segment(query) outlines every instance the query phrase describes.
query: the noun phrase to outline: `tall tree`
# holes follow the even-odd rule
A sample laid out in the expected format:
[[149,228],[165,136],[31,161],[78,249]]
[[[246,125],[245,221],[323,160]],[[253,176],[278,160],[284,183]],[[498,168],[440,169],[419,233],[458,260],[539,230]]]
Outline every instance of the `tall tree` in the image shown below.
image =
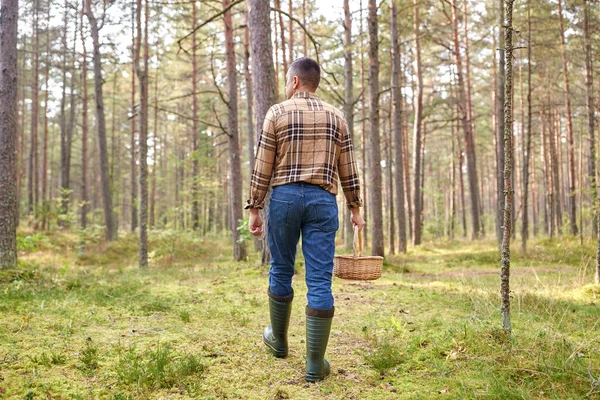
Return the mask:
[[[239,221],[243,219],[242,185],[238,121],[237,73],[236,66],[234,31],[231,8],[224,12],[226,55],[228,100],[227,98],[228,118],[228,125],[227,127],[230,174],[229,183],[231,222],[230,220],[235,261],[243,260],[247,257],[245,242],[239,240],[240,236],[239,230],[237,229]],[[231,4],[231,0],[223,0],[223,7],[226,8]]]
[[[200,178],[199,175],[199,170],[198,125],[198,106],[197,83],[197,58],[196,29],[192,33],[192,48],[191,50],[192,64],[192,148],[192,227],[195,231],[199,229],[199,197],[198,182]],[[192,27],[195,27],[196,23],[196,4],[195,0],[192,4]]]
[[377,4],[376,0],[369,0],[368,7],[369,69],[369,142],[370,146],[369,165],[370,178],[369,193],[371,216],[370,222],[372,234],[372,254],[378,256],[384,256],[383,216],[382,215],[382,184],[381,155],[379,129],[379,57],[378,52],[379,42],[377,12]]
[[467,176],[469,185],[471,205],[472,229],[472,238],[478,238],[481,230],[480,218],[479,185],[477,175],[477,168],[474,135],[471,123],[469,119],[466,84],[463,73],[462,59],[458,35],[458,21],[456,0],[452,0],[451,4],[453,33],[454,55],[457,73],[458,83],[457,100],[459,107],[461,124],[464,136],[466,157],[467,159]]
[[574,151],[573,126],[571,108],[570,84],[566,51],[565,31],[562,4],[562,0],[558,0],[559,28],[560,33],[561,51],[563,66],[563,75],[565,87],[565,97],[567,124],[568,161],[569,181],[569,191],[568,195],[569,203],[569,213],[571,232],[572,235],[577,235],[578,229],[577,225],[576,212],[577,203],[575,187],[575,168]]
[[402,120],[402,100],[400,72],[401,58],[398,36],[398,14],[395,1],[391,0],[391,21],[390,25],[391,33],[392,77],[392,92],[393,110],[392,108],[393,136],[395,155],[394,159],[396,167],[394,180],[396,192],[395,203],[395,210],[398,228],[398,250],[403,253],[407,251],[406,224],[405,218],[404,173]]
[[117,233],[115,229],[111,195],[107,145],[106,134],[105,115],[102,86],[103,82],[102,73],[102,60],[100,50],[99,30],[97,20],[93,13],[91,0],[85,0],[83,13],[84,12],[90,24],[93,44],[94,86],[96,109],[96,123],[98,138],[99,161],[102,191],[104,214],[106,239],[109,241],[116,239]]
[[83,231],[87,228],[87,216],[89,207],[88,190],[89,192],[88,161],[88,100],[87,77],[87,52],[85,40],[85,36],[83,22],[83,14],[81,14],[81,22],[80,35],[83,53],[82,52],[81,73],[82,99],[82,121],[81,152],[81,175],[81,205],[80,226]]
[[17,107],[17,44],[18,22],[18,0],[1,0],[0,5],[0,139],[0,269],[16,266],[17,262],[17,253],[16,232],[18,217],[18,204],[16,180],[17,176],[17,120],[18,116]]
[[34,38],[32,76],[32,86],[31,90],[32,94],[32,109],[31,118],[30,141],[28,180],[28,213],[34,213],[37,217],[37,210],[39,189],[38,184],[39,169],[38,160],[38,140],[39,94],[39,4],[39,0],[33,0],[33,34]]
[[527,0],[527,18],[528,32],[527,59],[528,63],[527,68],[528,87],[527,96],[527,128],[526,145],[523,169],[523,183],[522,218],[522,251],[526,251],[528,235],[529,234],[528,227],[528,190],[530,174],[530,164],[532,148],[532,88],[531,77],[532,53],[531,49],[532,45],[531,36],[531,0]]
[[[352,52],[352,18],[350,9],[349,0],[344,0],[344,61],[345,81],[344,92],[345,96],[344,101],[344,113],[347,124],[349,134],[352,140],[354,140],[354,125],[353,110],[354,106],[353,83]],[[351,219],[349,217],[344,218],[345,240],[345,245],[346,249],[352,249],[353,245],[353,231]]]
[[[254,93],[256,112],[256,122],[257,132],[261,132],[265,116],[268,110],[275,102],[276,97],[275,90],[275,74],[273,60],[273,51],[271,38],[270,17],[270,8],[269,3],[261,0],[249,0],[249,22],[253,79],[255,91]],[[266,234],[263,234],[263,243],[262,264],[268,264],[270,259],[270,254]],[[262,213],[263,220],[266,221],[264,210]],[[265,223],[265,233],[268,228]]]
[[498,0],[498,52],[498,60],[497,83],[495,105],[496,103],[496,127],[495,134],[497,146],[496,152],[497,164],[497,169],[496,173],[497,181],[497,189],[496,226],[496,233],[498,245],[501,246],[503,235],[502,227],[504,204],[504,182],[503,178],[504,164],[504,142],[502,139],[504,132],[504,113],[505,59],[504,36],[504,0]]
[[46,34],[45,65],[45,82],[44,117],[44,124],[42,154],[42,203],[45,211],[43,216],[42,227],[45,230],[48,226],[48,212],[46,212],[50,207],[48,180],[48,132],[49,100],[50,60],[51,62],[50,45],[51,40],[50,31],[50,2],[48,1],[46,12]]
[[[140,170],[139,181],[139,266],[143,268],[148,267],[148,234],[147,230],[148,224],[148,167],[147,163],[148,151],[148,99],[149,92],[148,87],[148,63],[149,59],[148,38],[149,11],[148,0],[145,0],[144,6],[142,6],[142,0],[137,0],[136,12],[137,40],[134,57],[136,74],[139,82],[140,98],[140,110],[139,114],[140,118],[139,145],[139,166]],[[144,32],[142,33],[142,8],[144,11]],[[140,52],[142,52],[143,47],[143,66],[140,62]]]
[[[67,97],[66,94],[68,69],[67,64],[68,47],[67,42],[68,37],[69,7],[68,0],[65,0],[64,8],[65,8],[63,37],[62,42],[62,93],[60,111],[60,186],[61,200],[60,213],[63,215],[59,221],[62,227],[67,225],[67,215],[69,207],[71,188],[70,189],[71,155],[71,151],[74,127],[75,123],[76,101],[74,86],[75,86],[75,73],[71,73],[70,88],[70,104],[69,119],[67,123],[66,110]],[[75,28],[73,36],[73,55],[71,63],[71,70],[74,70],[75,58],[75,50],[77,42],[77,26],[79,19],[75,18]]]
[[584,0],[584,24],[583,28],[584,38],[585,65],[586,73],[585,77],[586,95],[587,123],[587,128],[589,136],[589,146],[590,150],[588,164],[588,178],[591,190],[592,213],[593,217],[592,232],[597,235],[598,215],[596,211],[598,205],[596,181],[596,166],[595,162],[596,158],[595,121],[594,117],[593,72],[593,64],[590,34],[590,23],[589,0]]
[[250,72],[250,35],[248,25],[248,10],[245,11],[246,26],[244,29],[244,72],[246,95],[245,97],[246,101],[246,107],[247,133],[248,135],[247,140],[249,168],[251,174],[254,168],[255,146],[255,133],[253,117],[254,117],[253,110],[253,93],[252,76]]
[[505,78],[504,131],[504,171],[503,175],[504,179],[504,192],[505,204],[503,224],[504,224],[503,239],[501,249],[502,256],[501,267],[501,308],[502,326],[505,331],[511,332],[510,298],[510,246],[512,223],[512,181],[511,177],[512,171],[512,94],[513,90],[512,81],[513,37],[513,29],[512,25],[513,15],[513,4],[514,0],[506,0],[505,37],[505,49],[506,53]]
[[421,58],[420,31],[420,5],[417,0],[413,0],[414,7],[413,16],[413,26],[415,37],[415,57],[416,95],[414,109],[414,127],[413,134],[414,156],[413,160],[414,164],[414,192],[413,199],[414,203],[413,214],[413,245],[421,245],[422,212],[421,195],[421,168],[422,164],[421,160],[422,152],[422,119],[423,97],[423,82]]
[[[246,107],[247,146],[249,165],[249,170],[251,175],[254,168],[255,146],[255,134],[254,123],[255,125],[253,110],[254,106],[253,104],[254,98],[253,91],[252,76],[250,70],[250,35],[248,25],[248,10],[246,7],[245,14],[245,19],[246,25],[244,29],[244,50],[243,54],[244,58],[244,74],[246,94],[245,93]],[[261,250],[261,242],[259,238],[253,237],[254,248],[257,252]]]
[[[136,231],[138,223],[137,192],[138,187],[137,184],[136,146],[136,121],[138,117],[138,113],[136,109],[136,71],[135,69],[136,61],[132,61],[131,68],[131,121],[130,144],[130,207],[131,221],[130,228],[132,232]],[[139,52],[136,51],[137,46],[136,42],[137,38],[136,31],[137,12],[136,7],[132,7],[131,43],[132,60],[139,56]]]

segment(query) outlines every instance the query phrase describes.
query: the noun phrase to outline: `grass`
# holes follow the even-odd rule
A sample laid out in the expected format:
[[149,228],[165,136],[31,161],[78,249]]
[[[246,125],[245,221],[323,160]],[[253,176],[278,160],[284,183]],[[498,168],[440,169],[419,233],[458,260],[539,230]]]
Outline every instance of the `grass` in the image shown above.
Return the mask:
[[580,244],[572,238],[532,240],[527,254],[514,249],[511,280],[513,335],[507,335],[500,329],[498,255],[493,242],[437,241],[409,250],[409,254],[387,257],[382,278],[374,282],[334,282],[336,313],[327,353],[333,375],[321,383],[304,383],[304,269],[299,258],[294,285],[296,293],[289,334],[290,356],[282,361],[267,354],[260,336],[268,318],[266,291],[268,268],[259,265],[255,252],[247,262],[233,263],[227,238],[197,238],[188,233],[151,232],[151,267],[143,271],[136,267],[136,237],[124,234],[116,243],[89,242],[81,255],[78,235],[51,232],[43,235],[20,232],[20,267],[0,272],[0,398],[156,399],[160,398],[241,399],[430,399],[575,399],[600,397],[600,289],[593,284],[594,242]]

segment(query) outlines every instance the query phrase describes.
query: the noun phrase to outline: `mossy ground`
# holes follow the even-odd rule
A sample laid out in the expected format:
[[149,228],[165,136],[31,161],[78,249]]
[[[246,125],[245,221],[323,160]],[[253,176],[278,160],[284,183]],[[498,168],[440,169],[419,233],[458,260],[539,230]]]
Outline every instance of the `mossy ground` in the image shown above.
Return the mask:
[[191,234],[156,232],[151,233],[151,267],[143,271],[136,267],[136,238],[127,234],[114,243],[89,243],[83,256],[78,252],[78,236],[56,233],[40,235],[20,231],[21,266],[0,272],[0,398],[49,399],[152,399],[156,398],[247,399],[424,399],[436,398],[543,399],[575,399],[600,397],[600,288],[593,286],[594,242],[580,244],[574,239],[531,241],[528,254],[513,253],[511,286],[513,334],[507,337],[500,328],[499,303],[499,257],[493,241],[450,241],[427,243],[405,255],[387,258],[382,279],[374,282],[334,282],[336,312],[327,355],[332,365],[332,375],[322,383],[304,383],[304,269],[299,258],[294,285],[296,293],[291,320],[289,358],[282,360],[271,357],[262,343],[261,332],[267,322],[267,268],[258,264],[258,255],[253,252],[247,262],[233,263],[227,238],[196,238]]

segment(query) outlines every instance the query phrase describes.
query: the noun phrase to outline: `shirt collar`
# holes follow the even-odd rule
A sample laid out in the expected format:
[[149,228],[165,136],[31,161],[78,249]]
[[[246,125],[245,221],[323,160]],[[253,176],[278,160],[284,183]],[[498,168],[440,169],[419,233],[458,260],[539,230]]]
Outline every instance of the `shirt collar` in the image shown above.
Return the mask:
[[319,97],[314,93],[303,91],[299,92],[297,92],[291,97],[296,98],[304,98],[319,99]]

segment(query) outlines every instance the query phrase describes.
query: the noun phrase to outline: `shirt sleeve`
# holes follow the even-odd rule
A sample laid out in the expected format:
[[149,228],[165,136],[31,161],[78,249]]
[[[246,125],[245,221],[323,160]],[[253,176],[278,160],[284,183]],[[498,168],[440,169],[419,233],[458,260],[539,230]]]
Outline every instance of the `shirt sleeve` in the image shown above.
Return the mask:
[[353,146],[352,139],[348,130],[345,119],[342,119],[342,141],[338,163],[338,172],[341,184],[347,204],[348,209],[358,208],[363,206],[363,201],[360,195],[360,185],[358,169]]
[[251,179],[249,198],[245,203],[244,208],[247,209],[251,208],[262,209],[264,206],[264,200],[269,187],[276,157],[277,145],[277,140],[275,132],[275,114],[270,108],[265,117],[262,130],[258,142],[254,168]]

